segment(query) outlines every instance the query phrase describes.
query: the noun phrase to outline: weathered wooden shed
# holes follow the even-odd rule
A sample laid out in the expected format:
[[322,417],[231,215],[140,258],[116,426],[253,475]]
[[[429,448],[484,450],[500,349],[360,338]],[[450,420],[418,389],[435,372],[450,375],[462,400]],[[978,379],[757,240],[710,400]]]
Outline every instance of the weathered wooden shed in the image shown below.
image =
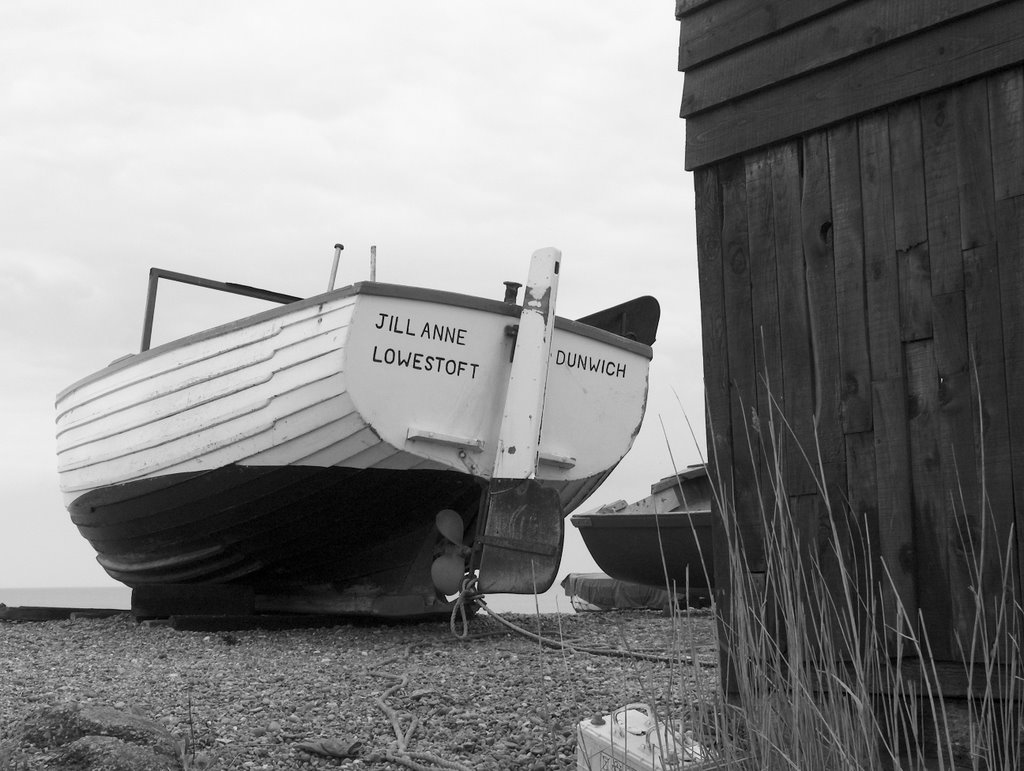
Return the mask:
[[[676,0],[680,28],[679,69],[685,73],[681,115],[686,121],[686,167],[694,171],[710,463],[735,500],[737,527],[746,534],[750,571],[758,571],[758,484],[772,459],[761,423],[772,414],[771,399],[793,431],[779,443],[785,493],[808,533],[824,532],[822,495],[800,448],[820,456],[830,499],[868,521],[875,547],[893,577],[887,598],[920,613],[950,696],[966,688],[957,636],[972,624],[962,525],[980,533],[986,500],[990,507],[989,538],[1010,551],[1016,582],[1024,587],[1024,211],[1024,8],[1022,0]],[[999,593],[1003,582],[996,566],[982,572],[983,590]],[[717,564],[717,584],[728,596],[728,573]]]

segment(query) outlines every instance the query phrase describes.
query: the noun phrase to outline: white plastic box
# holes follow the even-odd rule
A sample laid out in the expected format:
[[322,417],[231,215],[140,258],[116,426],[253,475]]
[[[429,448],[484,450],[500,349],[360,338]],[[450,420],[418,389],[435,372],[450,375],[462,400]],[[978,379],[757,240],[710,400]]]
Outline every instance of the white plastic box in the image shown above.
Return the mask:
[[712,766],[710,754],[687,734],[680,734],[661,722],[656,721],[653,710],[647,704],[629,704],[608,715],[580,721],[577,726],[577,771],[683,771],[687,769],[706,769]]

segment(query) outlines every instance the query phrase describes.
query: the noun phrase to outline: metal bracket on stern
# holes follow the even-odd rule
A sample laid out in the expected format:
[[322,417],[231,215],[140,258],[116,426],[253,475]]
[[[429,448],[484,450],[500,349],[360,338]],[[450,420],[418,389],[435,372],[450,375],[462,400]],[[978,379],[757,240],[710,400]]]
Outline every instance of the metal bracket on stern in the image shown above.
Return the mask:
[[485,445],[484,440],[457,436],[433,431],[415,428],[409,428],[407,432],[407,439],[411,441],[425,441],[443,445],[458,447],[474,452],[482,452]]

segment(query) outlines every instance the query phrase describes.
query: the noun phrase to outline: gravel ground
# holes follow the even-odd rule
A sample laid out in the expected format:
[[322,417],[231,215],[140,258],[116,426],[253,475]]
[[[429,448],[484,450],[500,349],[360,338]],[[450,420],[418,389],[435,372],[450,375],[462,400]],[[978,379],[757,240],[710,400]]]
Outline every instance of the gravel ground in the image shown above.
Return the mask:
[[[407,734],[406,759],[420,752],[472,769],[575,769],[575,725],[580,720],[639,700],[676,710],[705,697],[718,685],[712,619],[706,612],[675,620],[650,610],[571,615],[513,616],[508,619],[535,632],[581,646],[640,652],[695,654],[704,666],[681,665],[545,648],[482,613],[470,623],[468,639],[454,637],[446,621],[393,624],[360,623],[321,629],[203,633],[136,624],[127,614],[106,619],[30,623],[0,622],[0,740],[13,736],[12,729],[33,709],[49,704],[76,702],[138,712],[161,722],[178,738],[189,742],[192,767],[210,769],[283,769],[306,768],[391,769],[410,767],[386,757],[400,751],[392,720]],[[307,753],[298,745],[323,740],[359,741],[358,758],[342,759]],[[442,767],[427,757],[419,759],[422,768]]]

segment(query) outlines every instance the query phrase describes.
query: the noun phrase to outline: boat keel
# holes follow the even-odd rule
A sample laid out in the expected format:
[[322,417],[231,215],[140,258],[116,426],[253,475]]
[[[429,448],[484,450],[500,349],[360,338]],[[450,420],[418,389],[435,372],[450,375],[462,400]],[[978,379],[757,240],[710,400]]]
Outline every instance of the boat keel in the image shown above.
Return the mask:
[[247,619],[253,622],[278,616],[324,617],[349,616],[392,618],[449,617],[454,605],[435,594],[409,590],[386,593],[377,588],[368,586],[339,589],[329,585],[283,588],[279,591],[257,590],[252,587],[234,584],[152,584],[133,588],[130,612],[138,620],[162,619],[185,617],[229,620]]

